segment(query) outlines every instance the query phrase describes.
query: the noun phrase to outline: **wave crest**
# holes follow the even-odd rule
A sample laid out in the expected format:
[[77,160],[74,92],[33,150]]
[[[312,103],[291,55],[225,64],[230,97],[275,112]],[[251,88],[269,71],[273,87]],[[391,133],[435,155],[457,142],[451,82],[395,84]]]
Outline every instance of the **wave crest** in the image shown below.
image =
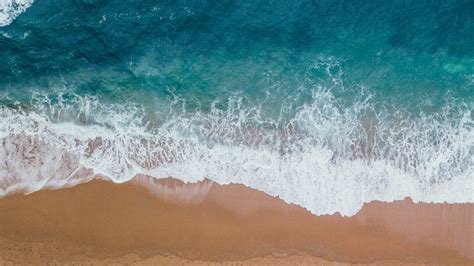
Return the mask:
[[22,13],[33,4],[34,0],[1,0],[0,3],[0,27],[8,26],[10,24]]

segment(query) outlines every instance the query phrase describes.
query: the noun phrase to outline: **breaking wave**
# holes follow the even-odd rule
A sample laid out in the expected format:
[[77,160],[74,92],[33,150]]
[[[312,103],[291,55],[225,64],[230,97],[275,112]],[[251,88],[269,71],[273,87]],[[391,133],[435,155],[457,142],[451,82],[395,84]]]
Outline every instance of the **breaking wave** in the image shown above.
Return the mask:
[[34,0],[0,0],[0,27],[6,26],[10,24],[22,13],[33,4]]
[[409,196],[415,201],[460,203],[474,201],[472,178],[474,174],[474,136],[471,106],[455,102],[446,105],[440,113],[414,115],[391,107],[376,105],[370,93],[362,90],[358,98],[350,105],[340,103],[330,89],[314,89],[309,103],[299,106],[291,117],[272,119],[261,116],[261,106],[248,106],[243,95],[233,94],[224,106],[215,101],[210,112],[195,110],[191,113],[184,108],[185,100],[176,98],[171,102],[169,114],[160,122],[154,121],[142,106],[131,103],[121,105],[102,102],[98,97],[66,93],[50,94],[34,93],[27,108],[4,95],[0,111],[0,174],[2,178],[0,185],[0,197],[16,191],[32,192],[47,187],[62,187],[84,182],[98,175],[116,182],[124,182],[139,174],[162,178],[171,176],[187,182],[195,182],[207,178],[221,184],[240,183],[304,207],[316,215],[339,212],[345,215],[353,215],[367,202],[374,200],[393,201]]

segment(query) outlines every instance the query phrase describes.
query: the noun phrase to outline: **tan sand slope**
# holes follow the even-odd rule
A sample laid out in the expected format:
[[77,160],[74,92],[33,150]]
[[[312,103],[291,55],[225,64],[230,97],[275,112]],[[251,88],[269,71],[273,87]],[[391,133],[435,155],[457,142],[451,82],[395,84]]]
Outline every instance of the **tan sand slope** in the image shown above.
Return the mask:
[[231,261],[258,258],[247,262],[264,263],[275,260],[284,263],[310,263],[325,262],[317,257],[332,261],[367,263],[381,261],[470,264],[474,264],[474,226],[473,222],[474,204],[416,204],[408,200],[391,203],[374,202],[366,205],[363,210],[353,217],[327,216],[315,216],[300,207],[287,204],[279,199],[241,185],[219,185],[207,180],[196,184],[186,184],[174,179],[157,180],[145,177],[137,177],[133,181],[123,184],[114,184],[108,181],[96,180],[70,188],[51,191],[45,190],[28,195],[12,195],[0,200],[0,256],[3,260],[22,263],[31,262],[117,262],[130,263],[151,260],[155,262],[174,263],[166,260],[183,263],[189,260],[212,261]]

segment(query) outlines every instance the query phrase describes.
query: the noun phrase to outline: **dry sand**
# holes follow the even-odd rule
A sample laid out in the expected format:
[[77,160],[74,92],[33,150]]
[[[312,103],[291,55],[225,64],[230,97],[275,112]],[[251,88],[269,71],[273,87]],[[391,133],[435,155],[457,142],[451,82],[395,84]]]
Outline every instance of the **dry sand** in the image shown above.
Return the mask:
[[108,181],[96,180],[70,188],[55,190],[44,190],[27,195],[16,194],[0,199],[0,264],[11,263],[52,263],[98,264],[111,263],[134,264],[173,264],[223,262],[231,264],[320,264],[365,263],[404,264],[409,263],[474,264],[474,204],[433,204],[413,203],[408,199],[392,203],[373,202],[365,205],[359,213],[351,218],[338,215],[315,216],[299,206],[287,204],[279,199],[241,185],[219,185],[207,180],[196,184],[186,184],[174,179],[157,180],[145,177],[138,177],[126,184],[114,184]]

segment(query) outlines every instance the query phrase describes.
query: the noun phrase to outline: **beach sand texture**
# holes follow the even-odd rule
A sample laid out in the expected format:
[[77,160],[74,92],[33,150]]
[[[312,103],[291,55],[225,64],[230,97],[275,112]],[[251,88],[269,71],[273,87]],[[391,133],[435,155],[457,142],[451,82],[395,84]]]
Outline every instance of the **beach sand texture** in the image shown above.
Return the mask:
[[288,204],[279,199],[241,185],[220,185],[208,180],[192,184],[187,184],[172,178],[158,180],[140,175],[128,183],[118,184],[102,180],[95,180],[69,188],[54,190],[44,190],[27,195],[17,194],[0,199],[0,262],[5,263],[126,263],[176,264],[193,262],[197,264],[221,263],[270,264],[304,264],[371,263],[398,264],[415,263],[474,264],[474,241],[473,204],[437,204],[415,203],[408,199],[391,203],[374,202],[367,204],[356,216],[342,218],[339,214],[316,216],[296,205]]

